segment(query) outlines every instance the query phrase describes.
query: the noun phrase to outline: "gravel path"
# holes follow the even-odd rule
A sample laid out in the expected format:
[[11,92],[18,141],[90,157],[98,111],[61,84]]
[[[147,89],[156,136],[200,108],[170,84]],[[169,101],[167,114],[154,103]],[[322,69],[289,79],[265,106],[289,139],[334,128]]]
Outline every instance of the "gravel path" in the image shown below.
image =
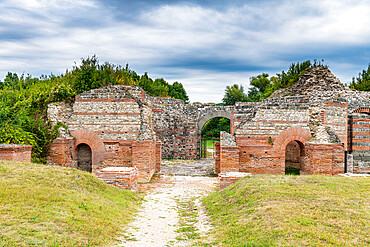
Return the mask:
[[160,175],[166,175],[189,176],[207,176],[212,175],[216,176],[215,172],[214,174],[215,162],[213,158],[211,159],[189,160],[162,160]]
[[[188,246],[192,244],[192,234],[203,236],[209,231],[210,227],[208,219],[200,202],[200,198],[213,191],[217,185],[217,178],[213,177],[199,176],[176,176],[160,175],[159,182],[161,185],[153,189],[145,196],[145,200],[135,220],[126,230],[126,235],[119,246],[132,247],[144,247],[148,246],[152,247],[175,246]],[[183,226],[188,226],[192,225],[194,230],[187,235],[186,231],[175,232]],[[184,216],[188,210],[190,214],[194,214],[196,219],[188,220]]]

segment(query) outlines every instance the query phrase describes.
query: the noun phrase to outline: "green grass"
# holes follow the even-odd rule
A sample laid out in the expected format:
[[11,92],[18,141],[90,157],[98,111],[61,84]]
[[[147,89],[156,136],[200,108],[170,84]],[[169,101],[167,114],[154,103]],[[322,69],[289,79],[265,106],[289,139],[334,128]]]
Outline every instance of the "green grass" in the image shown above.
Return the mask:
[[55,167],[29,163],[25,164],[13,162],[4,162],[0,161],[0,246],[104,246],[112,244],[122,233],[122,228],[128,221],[140,202],[140,198],[132,192],[119,189],[109,185],[99,180],[92,174],[64,167]]
[[216,140],[206,140],[206,147],[208,148],[212,148],[213,149],[214,148],[214,144],[215,142],[219,142],[221,140],[214,139]]
[[287,167],[286,169],[285,167],[285,174],[288,175],[300,175],[300,169],[291,167]]
[[197,217],[198,213],[197,208],[194,202],[196,198],[192,197],[193,198],[188,198],[183,200],[177,199],[178,211],[179,217],[180,215],[178,229],[175,231],[179,234],[177,238],[175,238],[179,241],[184,241],[198,239],[200,238],[199,230],[195,225],[198,221]]
[[220,192],[214,193],[205,198],[203,202],[212,218],[215,227],[212,231],[215,246],[370,246],[370,178],[347,178],[324,176],[282,176],[262,175],[247,177]]

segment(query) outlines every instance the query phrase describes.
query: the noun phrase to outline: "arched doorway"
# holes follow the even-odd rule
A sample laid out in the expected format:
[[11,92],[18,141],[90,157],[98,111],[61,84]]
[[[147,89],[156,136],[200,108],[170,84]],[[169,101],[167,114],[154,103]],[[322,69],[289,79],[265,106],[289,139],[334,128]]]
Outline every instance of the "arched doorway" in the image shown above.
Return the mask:
[[298,175],[300,174],[303,167],[302,163],[305,155],[304,148],[304,144],[299,141],[295,140],[289,142],[286,146],[285,151],[285,174],[291,174]]
[[202,126],[201,133],[201,146],[200,150],[201,158],[214,158],[215,156],[215,142],[219,142],[220,140],[220,133],[221,131],[225,131],[230,133],[230,120],[229,118],[221,117],[215,117],[210,119]]
[[89,172],[92,172],[92,151],[89,145],[82,143],[77,146],[77,167],[80,171],[81,170]]

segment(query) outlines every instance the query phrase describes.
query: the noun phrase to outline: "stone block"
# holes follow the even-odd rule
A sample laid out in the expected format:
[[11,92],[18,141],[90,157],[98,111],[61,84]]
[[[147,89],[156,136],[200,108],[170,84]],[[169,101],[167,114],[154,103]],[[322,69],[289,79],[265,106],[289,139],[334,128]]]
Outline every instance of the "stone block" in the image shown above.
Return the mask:
[[95,174],[97,177],[107,183],[123,189],[128,189],[137,192],[138,190],[138,169],[135,167],[106,167],[101,170]]

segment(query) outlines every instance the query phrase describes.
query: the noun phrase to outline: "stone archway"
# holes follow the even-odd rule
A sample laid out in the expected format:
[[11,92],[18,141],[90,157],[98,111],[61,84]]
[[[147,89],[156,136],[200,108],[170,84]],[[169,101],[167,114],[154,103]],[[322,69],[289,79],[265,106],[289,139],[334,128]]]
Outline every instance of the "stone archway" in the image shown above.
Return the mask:
[[197,123],[198,131],[199,136],[204,126],[207,122],[213,118],[227,118],[231,120],[231,111],[223,110],[217,110],[213,111],[210,111],[203,115],[199,118]]
[[353,113],[365,113],[370,114],[370,108],[366,107],[362,107],[364,108],[360,108],[353,111]]
[[72,131],[71,134],[75,139],[74,152],[77,156],[77,157],[74,159],[78,161],[78,150],[80,144],[84,144],[88,146],[91,150],[91,167],[92,172],[96,172],[102,165],[104,159],[105,151],[105,147],[103,142],[99,136],[95,133],[92,131],[85,129],[79,129],[81,130]]
[[92,172],[92,151],[89,145],[82,143],[77,146],[77,169],[89,172]]

